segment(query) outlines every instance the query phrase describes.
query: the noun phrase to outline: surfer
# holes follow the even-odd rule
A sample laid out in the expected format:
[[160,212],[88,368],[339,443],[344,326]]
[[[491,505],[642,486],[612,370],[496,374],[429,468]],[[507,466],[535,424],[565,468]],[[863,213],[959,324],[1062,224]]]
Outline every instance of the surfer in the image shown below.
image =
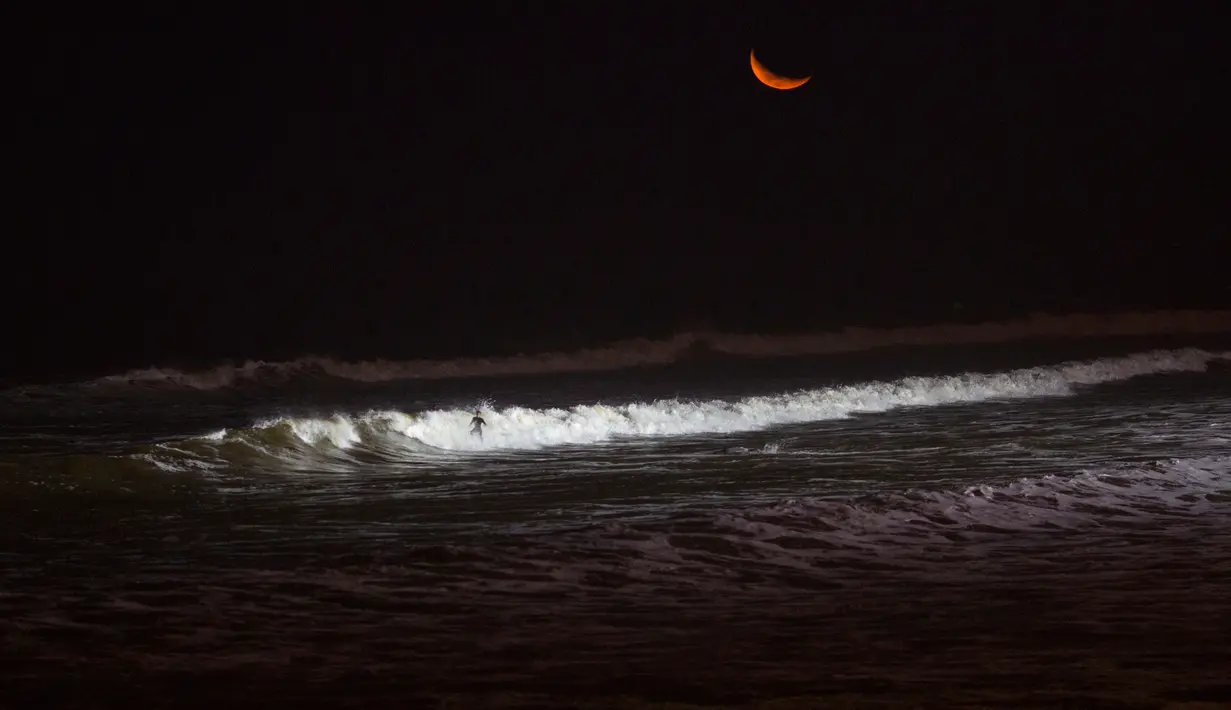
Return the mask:
[[475,415],[472,419],[470,433],[475,436],[479,437],[481,440],[483,437],[482,432],[482,428],[485,424],[484,420],[481,416],[479,411],[476,410]]

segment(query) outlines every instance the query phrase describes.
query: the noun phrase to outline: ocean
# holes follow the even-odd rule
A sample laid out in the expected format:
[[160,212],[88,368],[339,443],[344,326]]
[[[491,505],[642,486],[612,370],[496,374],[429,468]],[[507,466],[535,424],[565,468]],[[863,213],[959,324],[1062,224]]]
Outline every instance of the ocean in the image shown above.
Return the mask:
[[[81,382],[16,385],[0,393],[0,707],[711,708],[1231,708],[1231,338],[1198,328],[1166,334],[1085,324],[1086,337],[1040,338],[999,326],[873,331],[790,339],[735,336],[634,342],[583,353],[430,363],[303,361],[230,365],[199,371],[147,369]],[[476,409],[488,423],[482,440],[467,431]]]

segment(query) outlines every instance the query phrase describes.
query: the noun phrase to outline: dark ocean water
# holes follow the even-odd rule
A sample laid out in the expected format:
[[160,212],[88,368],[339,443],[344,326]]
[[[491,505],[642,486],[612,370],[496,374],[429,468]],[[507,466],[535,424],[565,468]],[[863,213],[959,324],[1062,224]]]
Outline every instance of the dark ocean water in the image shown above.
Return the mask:
[[[1005,707],[1160,708],[1231,702],[1231,373],[1225,341],[1187,339],[902,350],[769,361],[706,359],[651,369],[511,377],[358,382],[331,377],[239,381],[201,388],[130,379],[9,389],[0,408],[0,707],[594,707]],[[482,441],[466,432],[476,407],[488,423]]]

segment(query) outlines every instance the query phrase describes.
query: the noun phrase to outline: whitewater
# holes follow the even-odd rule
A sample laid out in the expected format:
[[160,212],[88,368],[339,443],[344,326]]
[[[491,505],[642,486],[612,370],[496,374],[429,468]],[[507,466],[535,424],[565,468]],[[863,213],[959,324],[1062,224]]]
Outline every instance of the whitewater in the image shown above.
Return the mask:
[[[432,410],[416,413],[389,411],[368,412],[356,417],[339,414],[327,419],[278,418],[255,423],[256,430],[285,426],[297,440],[309,445],[326,444],[342,450],[364,442],[366,435],[401,434],[410,450],[415,443],[443,451],[485,451],[495,449],[527,449],[566,444],[595,444],[628,437],[665,437],[748,432],[775,426],[827,420],[907,406],[929,406],[994,399],[1067,395],[1077,387],[1127,379],[1148,374],[1203,371],[1211,361],[1227,359],[1231,354],[1191,349],[1177,352],[1159,351],[1119,358],[1025,369],[995,374],[970,373],[940,378],[913,377],[886,383],[870,383],[724,401],[661,400],[623,404],[585,404],[541,410],[520,407],[480,410],[489,426],[483,438],[469,434],[472,410]],[[207,439],[226,441],[228,432],[222,430],[205,435]]]
[[[1207,314],[1162,339],[1148,333],[1149,319],[1033,320],[998,329],[929,331],[774,341],[710,337],[703,353],[678,341],[648,361],[644,342],[623,355],[536,357],[537,367],[488,359],[436,365],[383,363],[348,369],[333,361],[188,370],[154,368],[82,382],[15,387],[0,393],[0,508],[5,530],[0,554],[0,705],[62,707],[127,704],[156,707],[186,683],[196,689],[175,706],[512,708],[995,707],[1203,708],[1231,702],[1231,452],[1231,351]],[[1025,327],[1060,336],[1101,325],[1117,338],[1021,342]],[[468,433],[476,410],[488,422],[482,439]]]

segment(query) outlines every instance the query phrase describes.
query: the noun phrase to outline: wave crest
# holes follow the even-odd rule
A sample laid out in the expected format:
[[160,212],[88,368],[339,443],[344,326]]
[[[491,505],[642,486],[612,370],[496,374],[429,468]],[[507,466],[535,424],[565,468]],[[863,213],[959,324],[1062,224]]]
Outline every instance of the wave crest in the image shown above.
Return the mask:
[[765,335],[704,332],[686,333],[664,340],[636,339],[613,343],[604,347],[568,352],[514,355],[509,357],[433,360],[341,362],[327,357],[307,357],[285,362],[248,361],[240,365],[224,365],[206,370],[187,372],[172,368],[153,367],[100,378],[89,384],[97,386],[170,386],[207,390],[230,387],[243,382],[277,383],[303,377],[322,376],[369,383],[413,379],[433,379],[609,371],[716,357],[763,358],[849,353],[897,346],[922,346],[990,344],[1045,338],[1067,339],[1109,337],[1231,333],[1231,311],[1182,311],[1104,315],[1095,314],[1057,315],[1035,314],[1023,319],[996,323],[930,325],[882,329],[850,327],[835,332],[806,335]]
[[912,377],[890,382],[875,382],[724,401],[663,400],[616,405],[589,403],[566,408],[536,409],[516,406],[484,409],[482,413],[488,425],[482,439],[468,433],[472,411],[455,409],[417,412],[373,411],[358,415],[337,414],[316,418],[273,418],[237,431],[222,430],[177,445],[156,445],[160,452],[174,451],[216,460],[238,455],[270,457],[295,470],[342,467],[349,471],[357,464],[411,459],[454,452],[515,451],[565,445],[592,445],[615,440],[749,432],[777,426],[829,420],[911,406],[931,406],[1002,399],[1071,395],[1077,388],[1155,374],[1204,371],[1212,361],[1231,359],[1231,352],[1217,353],[1194,349],[1146,353],[990,374],[971,373],[945,377]]

